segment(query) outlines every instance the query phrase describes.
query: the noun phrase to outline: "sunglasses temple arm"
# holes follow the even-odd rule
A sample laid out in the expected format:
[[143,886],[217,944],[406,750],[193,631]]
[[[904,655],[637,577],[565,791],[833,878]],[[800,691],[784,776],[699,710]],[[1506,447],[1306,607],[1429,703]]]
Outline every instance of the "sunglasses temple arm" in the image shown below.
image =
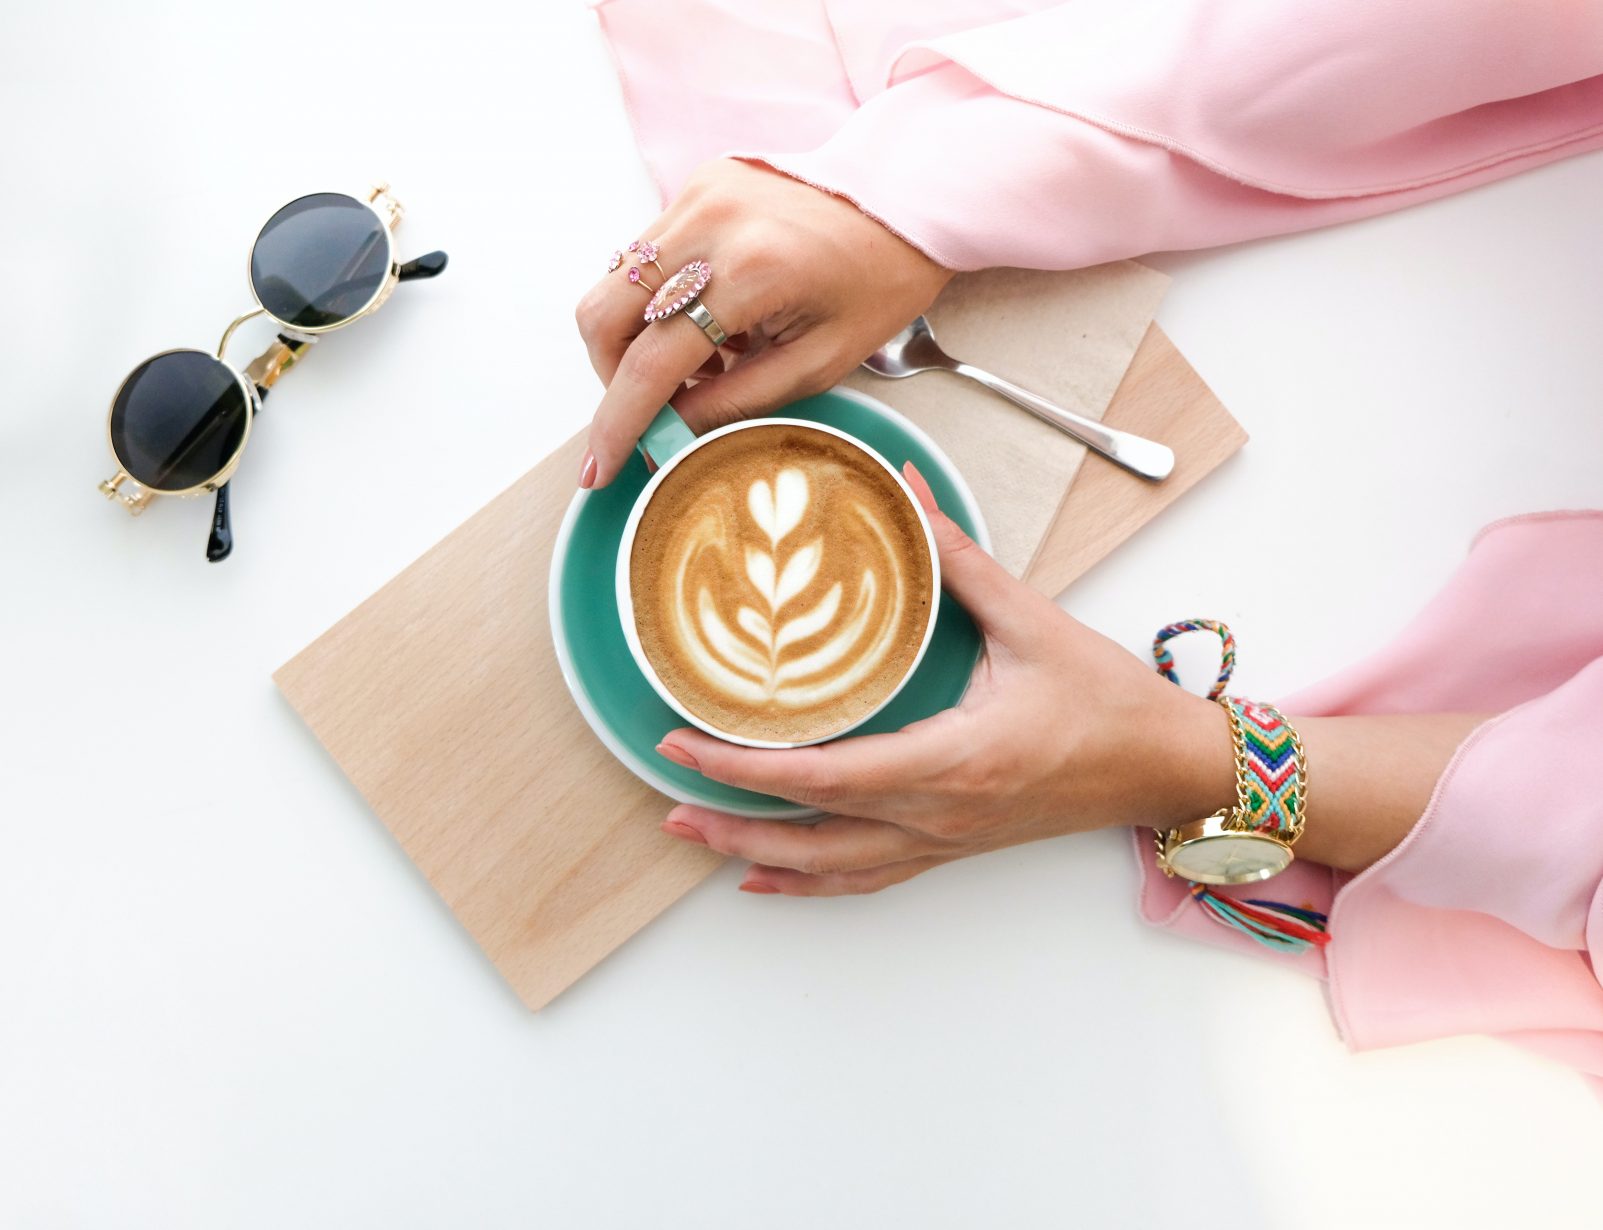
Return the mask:
[[[206,557],[209,563],[221,562],[230,556],[234,543],[231,518],[230,481],[220,485],[216,491],[210,532],[206,549]],[[269,390],[257,382],[259,406],[264,404]]]
[[[280,334],[273,345],[246,368],[245,374],[255,386],[258,397],[258,410],[264,406],[269,392],[278,379],[311,345],[313,339],[301,339]],[[225,482],[217,488],[211,527],[206,552],[207,561],[214,563],[228,559],[233,547],[229,484]]]
[[448,255],[442,251],[434,251],[418,257],[400,266],[398,272],[398,281],[403,282],[434,278],[445,270],[448,262]]
[[233,547],[233,537],[230,513],[229,484],[225,482],[216,491],[210,534],[206,550],[206,557],[209,562],[217,563],[229,557]]
[[[210,532],[206,549],[206,557],[209,563],[221,562],[230,556],[234,544],[231,517],[230,482],[224,482],[216,491]],[[269,390],[258,382],[256,386],[260,404],[264,404]]]

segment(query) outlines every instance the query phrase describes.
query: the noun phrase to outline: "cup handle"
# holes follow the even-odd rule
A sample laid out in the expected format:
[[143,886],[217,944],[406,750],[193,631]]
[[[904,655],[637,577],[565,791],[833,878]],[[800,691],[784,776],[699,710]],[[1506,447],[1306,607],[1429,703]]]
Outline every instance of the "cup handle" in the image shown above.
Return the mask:
[[665,404],[642,434],[637,445],[639,451],[659,467],[693,443],[696,437],[671,405]]

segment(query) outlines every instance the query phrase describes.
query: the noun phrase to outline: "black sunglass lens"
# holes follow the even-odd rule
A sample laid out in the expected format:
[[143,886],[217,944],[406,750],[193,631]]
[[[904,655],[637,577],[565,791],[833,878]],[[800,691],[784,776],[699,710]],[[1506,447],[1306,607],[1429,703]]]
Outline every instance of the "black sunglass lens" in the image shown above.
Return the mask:
[[390,250],[386,229],[376,213],[359,201],[343,194],[321,193],[300,198],[277,211],[260,232],[251,254],[251,280],[259,301],[270,314],[291,327],[320,328],[346,321],[366,307],[381,287],[390,269]]
[[118,461],[136,481],[155,490],[178,491],[200,486],[221,472],[242,446],[248,422],[248,399],[238,377],[227,365],[203,351],[174,351],[146,360],[127,377],[114,399],[110,422],[111,442]]

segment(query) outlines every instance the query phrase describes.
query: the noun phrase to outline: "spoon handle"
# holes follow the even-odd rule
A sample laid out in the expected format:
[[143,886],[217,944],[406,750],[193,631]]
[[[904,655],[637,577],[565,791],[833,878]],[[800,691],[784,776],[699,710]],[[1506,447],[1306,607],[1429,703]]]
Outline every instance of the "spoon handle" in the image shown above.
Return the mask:
[[955,362],[948,370],[972,379],[1008,399],[1042,420],[1051,424],[1126,469],[1144,478],[1157,481],[1167,478],[1174,468],[1174,454],[1168,447],[1143,437],[1104,426],[1099,422],[1076,414],[998,376],[967,363]]

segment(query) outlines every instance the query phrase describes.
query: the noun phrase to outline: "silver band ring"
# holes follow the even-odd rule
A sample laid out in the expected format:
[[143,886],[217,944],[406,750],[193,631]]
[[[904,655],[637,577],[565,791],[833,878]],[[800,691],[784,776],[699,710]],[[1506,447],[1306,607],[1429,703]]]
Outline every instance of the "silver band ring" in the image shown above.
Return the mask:
[[659,287],[648,304],[643,316],[646,323],[653,323],[682,311],[699,326],[715,346],[720,346],[728,339],[726,333],[699,299],[712,278],[712,269],[706,261],[694,260],[683,267]]
[[691,302],[683,309],[686,316],[700,327],[715,347],[722,347],[727,340],[727,335],[709,311],[698,299]]

